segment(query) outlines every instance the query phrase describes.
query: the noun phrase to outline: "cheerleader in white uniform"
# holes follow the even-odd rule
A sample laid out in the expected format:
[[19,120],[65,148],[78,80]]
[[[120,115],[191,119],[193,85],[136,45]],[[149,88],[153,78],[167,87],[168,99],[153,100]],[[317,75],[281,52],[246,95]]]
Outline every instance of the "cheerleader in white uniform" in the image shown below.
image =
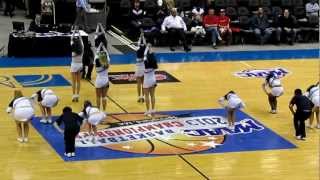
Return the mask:
[[231,91],[222,97],[218,99],[218,103],[227,110],[227,114],[228,124],[230,128],[234,129],[235,123],[235,113],[237,109],[241,109],[245,107],[245,105],[243,102],[234,91]]
[[268,99],[271,109],[270,113],[275,114],[277,113],[277,98],[281,96],[283,94],[284,90],[281,84],[281,82],[279,78],[274,72],[270,72],[267,76],[264,83],[262,85],[263,91],[268,95]]
[[[147,52],[144,58],[145,60],[144,62],[145,66],[144,75],[143,86],[145,97],[146,107],[147,110],[144,115],[151,116],[155,113],[155,89],[157,84],[156,83],[156,79],[155,72],[158,67],[156,59],[154,53],[152,52],[151,45],[152,44],[148,43],[146,49]],[[151,108],[150,109],[150,104],[151,104]]]
[[82,60],[84,51],[84,47],[82,39],[78,30],[74,30],[71,39],[72,56],[71,69],[70,69],[72,80],[72,94],[73,92],[72,100],[73,102],[77,102],[79,101],[80,83],[81,75],[81,71],[83,67]]
[[14,93],[14,98],[9,105],[7,109],[7,113],[12,113],[12,115],[16,123],[17,130],[18,134],[18,136],[17,140],[20,142],[28,142],[29,127],[29,123],[32,118],[33,118],[34,114],[34,108],[31,99],[23,96],[22,92],[19,90],[15,90]]
[[145,67],[144,62],[144,57],[145,57],[147,52],[146,45],[146,41],[144,36],[142,32],[141,34],[138,41],[138,44],[139,48],[137,51],[136,56],[137,54],[136,64],[136,68],[135,75],[137,83],[138,101],[139,102],[143,103],[144,101],[144,96],[143,89],[142,87]]
[[100,110],[101,105],[100,105],[102,101],[102,107],[104,112],[106,110],[107,100],[107,94],[109,87],[109,82],[108,71],[110,60],[109,54],[103,43],[100,43],[99,47],[97,48],[97,52],[95,58],[95,62],[96,72],[97,74],[95,83],[96,91],[96,100],[97,106]]
[[35,101],[36,98],[42,113],[42,119],[39,121],[42,123],[52,123],[52,117],[51,119],[52,113],[52,108],[56,106],[58,104],[58,100],[59,100],[56,94],[50,89],[43,89],[36,92],[36,93],[32,95],[32,97]]
[[97,125],[106,118],[106,114],[105,113],[100,111],[97,107],[93,107],[91,102],[89,101],[85,101],[84,103],[84,107],[83,111],[79,113],[79,116],[83,117],[86,122],[88,123],[89,127],[89,134],[93,136],[92,140],[92,143],[96,143],[97,138]]
[[308,88],[306,92],[306,96],[311,100],[314,105],[313,110],[312,108],[312,113],[309,119],[309,123],[308,127],[310,128],[314,128],[313,127],[312,123],[313,125],[314,113],[316,116],[317,123],[316,128],[320,129],[319,109],[320,105],[320,100],[319,87],[319,83],[315,84],[317,85],[312,85]]

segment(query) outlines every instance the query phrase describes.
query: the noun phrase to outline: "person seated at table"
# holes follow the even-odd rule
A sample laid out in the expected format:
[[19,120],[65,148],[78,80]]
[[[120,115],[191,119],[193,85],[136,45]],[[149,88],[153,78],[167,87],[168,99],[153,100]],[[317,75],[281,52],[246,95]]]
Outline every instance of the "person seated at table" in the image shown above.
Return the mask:
[[37,32],[40,28],[41,24],[41,15],[37,14],[36,13],[35,19],[31,21],[30,25],[29,26],[29,31]]
[[46,24],[50,24],[51,25],[55,24],[54,15],[54,11],[55,7],[54,7],[55,5],[53,0],[41,0],[41,15],[42,23]]

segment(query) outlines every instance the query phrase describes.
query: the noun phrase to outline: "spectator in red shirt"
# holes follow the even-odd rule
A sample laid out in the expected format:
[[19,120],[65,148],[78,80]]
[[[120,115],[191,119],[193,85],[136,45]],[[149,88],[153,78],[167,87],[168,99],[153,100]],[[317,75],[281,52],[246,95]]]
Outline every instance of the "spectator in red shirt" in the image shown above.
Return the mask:
[[214,9],[209,9],[208,11],[208,15],[204,16],[203,20],[203,24],[205,28],[205,30],[211,34],[211,39],[213,48],[216,49],[217,49],[216,43],[216,39],[222,40],[222,38],[220,36],[218,29],[217,29],[219,21],[219,17],[215,15],[214,14]]
[[218,24],[218,28],[220,35],[226,39],[227,41],[227,45],[230,45],[232,41],[232,31],[230,27],[230,19],[229,17],[225,15],[225,9],[221,9],[220,12],[219,20]]

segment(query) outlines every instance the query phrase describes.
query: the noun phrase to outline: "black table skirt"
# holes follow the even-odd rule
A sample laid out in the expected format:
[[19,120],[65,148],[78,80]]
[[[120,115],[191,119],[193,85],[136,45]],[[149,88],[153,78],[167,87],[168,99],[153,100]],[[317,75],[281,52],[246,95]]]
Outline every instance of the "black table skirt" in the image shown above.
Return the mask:
[[[71,56],[70,36],[64,36],[42,37],[16,37],[12,35],[14,34],[10,34],[9,38],[8,49],[8,57],[58,57]],[[88,38],[87,36],[83,36],[84,43],[87,44],[88,42]]]

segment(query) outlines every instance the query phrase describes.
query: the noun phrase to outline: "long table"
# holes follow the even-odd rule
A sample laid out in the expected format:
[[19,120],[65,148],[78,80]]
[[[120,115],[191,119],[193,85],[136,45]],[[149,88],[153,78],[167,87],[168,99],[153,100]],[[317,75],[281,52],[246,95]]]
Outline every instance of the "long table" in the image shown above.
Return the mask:
[[[10,33],[9,37],[8,48],[8,57],[56,57],[71,56],[71,50],[70,41],[71,33],[48,32],[50,33]],[[80,31],[85,46],[88,42],[88,34],[83,31]]]

